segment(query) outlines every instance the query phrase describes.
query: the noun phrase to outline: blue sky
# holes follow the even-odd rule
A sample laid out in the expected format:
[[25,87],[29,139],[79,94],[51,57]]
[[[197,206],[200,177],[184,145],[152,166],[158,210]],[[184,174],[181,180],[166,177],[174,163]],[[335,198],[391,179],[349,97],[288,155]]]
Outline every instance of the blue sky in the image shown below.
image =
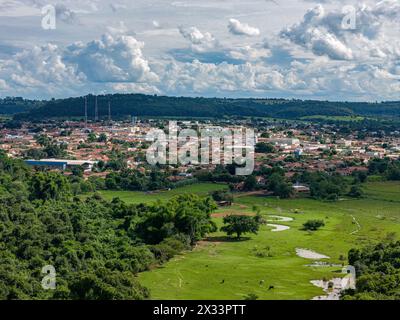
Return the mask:
[[[81,0],[52,1],[48,0],[0,0],[0,97],[17,95],[32,98],[43,98],[75,96],[91,93],[139,93],[195,96],[242,97],[277,97],[340,100],[400,100],[400,0],[375,1],[325,0],[318,2],[307,0],[185,0],[178,1],[160,0],[111,1]],[[42,8],[49,4],[56,8],[56,30],[42,29]],[[350,29],[342,26],[347,16],[354,24]]]

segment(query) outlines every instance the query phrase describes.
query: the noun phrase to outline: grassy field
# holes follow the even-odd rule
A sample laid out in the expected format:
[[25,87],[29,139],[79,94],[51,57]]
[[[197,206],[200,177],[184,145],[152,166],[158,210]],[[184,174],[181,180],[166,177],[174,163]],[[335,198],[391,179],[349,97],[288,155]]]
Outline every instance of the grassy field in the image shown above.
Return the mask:
[[387,181],[385,182],[378,182],[370,183],[366,184],[365,188],[364,188],[366,195],[367,199],[375,199],[379,200],[383,199],[389,201],[400,203],[399,189],[398,191],[399,186],[398,182],[392,181]]
[[100,194],[107,200],[111,200],[116,197],[117,197],[126,202],[131,204],[140,203],[149,203],[154,202],[160,200],[160,201],[167,200],[174,196],[181,194],[188,193],[192,193],[196,194],[200,196],[207,196],[210,192],[218,190],[228,189],[228,185],[224,184],[204,183],[200,183],[178,188],[167,191],[147,192],[121,191],[100,191]]
[[346,122],[355,121],[361,121],[367,118],[360,116],[331,116],[319,115],[315,115],[313,116],[305,116],[300,119],[305,120],[330,120]]
[[[198,245],[193,251],[179,255],[164,265],[139,275],[140,282],[149,288],[153,299],[243,299],[246,294],[253,293],[261,299],[307,299],[323,294],[322,290],[312,285],[309,280],[328,279],[338,276],[341,268],[325,267],[310,267],[311,260],[298,257],[295,252],[295,248],[306,248],[329,256],[328,262],[346,264],[347,253],[350,248],[363,246],[386,238],[391,233],[400,234],[400,183],[376,182],[365,184],[366,198],[358,200],[343,200],[335,203],[304,199],[278,200],[280,199],[252,196],[237,197],[232,207],[220,209],[214,218],[218,226],[222,224],[222,215],[229,213],[252,213],[252,205],[258,205],[264,218],[270,215],[280,215],[295,218],[292,222],[279,222],[292,228],[281,232],[271,232],[271,228],[263,225],[258,235],[252,235],[242,241],[232,241],[219,232],[212,234]],[[327,225],[320,230],[312,233],[301,230],[302,224],[309,219],[323,219]],[[209,187],[222,187],[217,185],[193,185],[199,193],[206,194]],[[257,257],[255,252],[269,252],[270,257]],[[173,190],[162,196],[166,198],[181,191]],[[187,187],[185,192],[195,192]]]

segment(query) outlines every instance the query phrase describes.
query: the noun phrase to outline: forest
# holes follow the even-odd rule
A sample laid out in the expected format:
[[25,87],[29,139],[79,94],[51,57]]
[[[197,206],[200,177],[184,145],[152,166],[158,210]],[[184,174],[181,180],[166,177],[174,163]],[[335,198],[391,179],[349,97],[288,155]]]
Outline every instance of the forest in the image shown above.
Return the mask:
[[20,97],[9,97],[2,99],[0,97],[0,114],[5,115],[12,115],[18,113],[24,112],[28,112],[29,110],[34,108],[38,108],[44,105],[45,103],[44,101],[32,100],[24,99]]
[[[181,251],[187,250],[207,233],[215,230],[216,226],[211,220],[211,212],[217,208],[212,198],[200,198],[195,195],[180,195],[164,203],[132,205],[128,205],[116,198],[110,202],[105,201],[97,194],[84,198],[71,196],[71,181],[59,173],[49,172],[35,172],[25,166],[21,161],[9,159],[1,152],[0,157],[0,261],[0,300],[11,299],[140,299],[149,298],[149,291],[136,281],[136,274],[168,260]],[[48,265],[55,267],[57,285],[55,290],[44,290],[41,285],[43,277],[42,268]]]
[[355,267],[357,271],[357,286],[356,290],[349,290],[344,294],[343,299],[348,300],[396,300],[400,299],[399,285],[400,277],[400,242],[389,242],[387,243],[381,243],[361,249],[352,249],[349,253],[349,263]]

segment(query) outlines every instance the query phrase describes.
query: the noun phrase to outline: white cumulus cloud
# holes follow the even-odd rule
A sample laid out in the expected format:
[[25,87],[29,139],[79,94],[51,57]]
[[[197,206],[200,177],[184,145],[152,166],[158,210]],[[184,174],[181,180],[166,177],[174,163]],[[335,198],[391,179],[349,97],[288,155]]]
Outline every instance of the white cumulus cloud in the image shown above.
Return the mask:
[[104,34],[99,41],[97,39],[86,44],[80,43],[76,43],[68,47],[65,56],[66,61],[70,63],[76,64],[78,72],[84,73],[90,81],[97,82],[136,82],[154,81],[158,78],[150,69],[148,62],[143,55],[142,50],[144,43],[136,40],[133,36]]
[[398,1],[386,0],[369,6],[362,3],[354,7],[354,14],[353,19],[356,26],[352,29],[345,28],[341,25],[346,15],[341,9],[332,10],[327,12],[323,6],[319,5],[307,11],[301,22],[297,23],[285,28],[280,32],[281,36],[319,56],[325,55],[334,60],[360,60],[368,58],[383,58],[392,55],[400,49],[398,41],[394,41],[387,36],[393,28],[400,27],[400,4]]
[[230,19],[229,21],[228,28],[231,33],[235,35],[255,36],[256,36],[260,35],[260,31],[258,28],[252,27],[245,23],[243,23],[236,19]]
[[62,57],[62,50],[57,46],[52,44],[48,44],[44,46],[36,46],[30,49],[27,49],[17,53],[7,60],[0,60],[0,79],[2,79],[3,85],[1,89],[9,89],[20,94],[31,94],[38,91],[50,94],[59,94],[62,92],[72,92],[77,89],[84,79],[82,76],[76,74],[74,67],[63,62]]
[[200,53],[212,50],[218,47],[219,45],[218,41],[214,37],[211,33],[207,32],[202,32],[196,27],[192,27],[186,28],[181,26],[179,29],[180,34],[191,43],[191,47],[193,51]]

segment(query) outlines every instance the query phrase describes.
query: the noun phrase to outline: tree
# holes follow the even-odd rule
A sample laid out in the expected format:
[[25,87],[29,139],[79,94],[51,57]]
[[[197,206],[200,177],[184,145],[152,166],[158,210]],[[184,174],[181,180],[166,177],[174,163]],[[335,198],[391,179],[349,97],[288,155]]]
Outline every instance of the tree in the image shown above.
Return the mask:
[[387,171],[389,165],[389,161],[387,158],[383,159],[373,158],[368,164],[368,170],[370,174],[382,174],[386,171]]
[[67,144],[64,143],[58,144],[50,142],[43,150],[43,152],[47,154],[47,157],[52,158],[61,158],[66,156],[67,155],[66,151],[67,147]]
[[274,195],[275,195],[281,198],[290,198],[293,194],[293,189],[291,185],[289,183],[285,182],[279,182],[275,187],[273,191],[274,191]]
[[254,175],[250,175],[248,176],[247,176],[244,182],[243,189],[243,190],[247,191],[251,191],[255,189],[257,185],[257,181]]
[[225,217],[224,217],[223,221],[224,225],[220,230],[227,233],[228,236],[235,234],[237,239],[240,239],[241,235],[245,233],[250,233],[257,234],[259,229],[260,223],[256,217],[247,216],[241,215],[230,215]]
[[284,176],[282,172],[282,174],[277,172],[276,172],[272,174],[271,174],[268,179],[268,183],[267,186],[268,190],[273,191],[276,189],[277,185],[283,181],[284,180]]
[[97,139],[97,142],[107,142],[107,135],[105,133],[101,133]]
[[83,178],[81,177],[83,177],[84,169],[82,166],[73,166],[71,170],[71,171],[73,175],[74,176]]
[[52,172],[39,172],[31,177],[30,183],[31,199],[50,200],[58,200],[67,198],[70,194],[70,185],[66,177],[61,174]]
[[47,157],[47,153],[40,149],[28,149],[25,153],[25,158],[39,160]]
[[368,175],[366,171],[354,171],[352,174],[352,175],[356,181],[362,183],[366,182],[366,181],[368,177]]
[[38,134],[35,138],[37,143],[42,146],[44,147],[48,145],[50,143],[51,139],[47,136],[43,134],[39,135]]
[[120,300],[129,297],[132,299],[141,299],[149,297],[149,291],[140,285],[134,277],[134,275],[128,272],[124,272],[110,271],[105,269],[101,269],[95,273],[79,273],[71,283],[70,288],[71,292],[70,293],[73,299],[84,300]]
[[323,220],[309,220],[303,224],[303,230],[310,231],[315,231],[324,226],[325,226],[325,224]]
[[214,201],[218,202],[225,201],[231,203],[233,202],[233,198],[232,194],[228,192],[225,190],[219,190],[212,192],[211,195]]
[[273,153],[275,149],[273,145],[268,143],[260,142],[256,144],[255,148],[255,152],[258,153]]
[[65,157],[67,154],[66,150],[67,148],[67,144],[65,143],[59,143],[55,142],[49,137],[45,135],[42,134],[35,137],[38,144],[40,144],[43,148],[40,152],[40,153],[37,152],[33,153],[32,151],[28,152],[32,155],[33,158],[38,158],[38,157],[42,158],[47,157],[54,158],[58,158]]
[[348,187],[348,180],[341,176],[336,174],[330,174],[323,172],[304,172],[299,180],[310,185],[310,192],[312,197],[318,199],[324,199],[333,201],[338,199],[340,195],[344,195]]
[[97,137],[96,134],[95,134],[92,132],[91,131],[88,135],[87,141],[88,143],[92,143],[97,141]]
[[351,186],[351,188],[348,194],[348,196],[355,198],[361,198],[363,195],[363,191],[360,185],[358,184]]
[[285,177],[282,174],[278,173],[274,173],[270,176],[267,188],[275,194],[273,195],[283,198],[288,198],[292,196],[293,194],[293,189],[291,185],[287,182]]
[[211,214],[217,207],[214,201],[210,198],[202,199],[196,195],[184,194],[173,198],[164,204],[158,204],[145,208],[140,221],[135,221],[133,228],[133,233],[143,239],[146,243],[157,244],[174,234],[183,234],[189,237],[192,244],[196,241],[201,239],[208,233],[216,231],[216,226],[211,218]]
[[400,179],[400,163],[398,160],[397,163],[394,163],[389,166],[387,172],[387,178],[388,180],[399,181]]

